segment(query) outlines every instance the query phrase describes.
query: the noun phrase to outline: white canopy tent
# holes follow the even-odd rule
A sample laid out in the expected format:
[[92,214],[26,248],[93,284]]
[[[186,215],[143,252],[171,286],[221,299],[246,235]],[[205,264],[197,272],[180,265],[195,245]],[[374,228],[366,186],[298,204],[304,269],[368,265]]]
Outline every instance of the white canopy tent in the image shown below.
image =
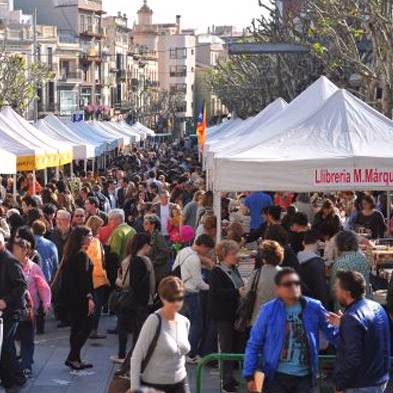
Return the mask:
[[[74,138],[68,133],[63,132],[59,129],[52,125],[44,119],[40,119],[35,125],[35,127],[53,138],[63,142],[67,144],[72,147],[73,153],[73,160],[81,160],[88,159],[96,157],[96,146],[87,144],[86,142],[79,141],[75,134]],[[61,123],[64,128],[65,126]]]
[[108,143],[110,143],[110,144],[113,149],[120,148],[129,144],[129,138],[126,138],[125,136],[113,131],[110,131],[98,126],[98,122],[92,121],[83,121],[79,123],[86,127],[85,128],[91,132],[97,133],[98,134],[107,139]]
[[2,158],[0,161],[0,174],[16,174],[17,168],[17,156],[13,153],[7,151],[0,148],[0,157]]
[[128,144],[140,142],[142,138],[141,137],[139,133],[135,132],[129,132],[124,129],[120,124],[121,123],[109,122],[98,122],[97,124],[105,129],[109,131],[115,132],[119,134],[128,139],[129,143]]
[[72,160],[72,150],[71,146],[66,144],[61,141],[53,139],[48,135],[40,131],[18,114],[9,106],[3,108],[0,114],[5,124],[18,135],[25,140],[30,141],[37,146],[44,148],[47,152],[48,150],[46,167],[58,167],[61,165],[69,164]]
[[240,124],[233,134],[226,137],[222,140],[217,141],[217,143],[210,146],[210,148],[207,153],[206,169],[210,172],[213,168],[214,164],[214,156],[221,152],[224,154],[232,148],[237,146],[245,140],[254,140],[257,135],[256,134],[261,132],[261,127],[289,105],[282,98],[278,98],[262,110],[259,114],[247,121],[247,120]]
[[242,154],[228,158],[216,158],[215,163],[215,191],[255,191],[259,190],[307,192],[318,191],[361,190],[391,190],[393,186],[393,122],[345,90],[339,90],[330,97],[320,109],[303,122],[272,138]]
[[95,144],[104,145],[104,151],[108,151],[113,150],[118,147],[118,141],[113,139],[113,136],[109,136],[106,134],[102,135],[102,133],[93,128],[85,122],[75,122],[75,123],[70,120],[60,119],[63,123],[75,133],[85,140],[91,143]]
[[120,121],[122,122],[115,122],[110,124],[116,124],[116,127],[121,127],[124,131],[128,133],[135,134],[139,135],[142,141],[146,140],[149,135],[148,134],[148,133],[131,125],[130,125],[124,121]]
[[63,136],[70,140],[82,145],[85,144],[87,152],[86,154],[87,158],[92,158],[97,157],[105,152],[106,146],[105,142],[98,141],[94,140],[89,140],[85,138],[81,135],[76,132],[70,127],[65,124],[57,117],[53,115],[49,115],[43,119],[48,124],[61,136]]
[[[262,124],[254,130],[254,139],[244,139],[235,145],[225,151],[225,156],[230,156],[238,153],[245,152],[259,145],[264,143],[267,139],[279,134],[288,129],[298,124],[306,119],[319,109],[324,102],[338,90],[338,87],[331,82],[328,78],[322,76],[311,85],[292,101],[281,111],[279,112],[268,121]],[[221,158],[222,154],[219,153],[216,155]]]
[[148,135],[148,136],[153,137],[156,135],[154,131],[140,123],[141,122],[137,122],[133,124],[132,127],[138,130],[143,132]]

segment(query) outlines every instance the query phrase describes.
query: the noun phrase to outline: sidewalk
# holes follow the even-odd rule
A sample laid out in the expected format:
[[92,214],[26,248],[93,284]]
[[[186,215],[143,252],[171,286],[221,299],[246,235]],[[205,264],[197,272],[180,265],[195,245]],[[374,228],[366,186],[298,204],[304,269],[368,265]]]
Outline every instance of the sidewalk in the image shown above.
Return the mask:
[[[33,377],[19,393],[107,393],[114,373],[117,368],[110,360],[110,356],[117,354],[117,336],[109,334],[105,340],[89,340],[84,348],[83,360],[93,363],[94,369],[78,372],[72,372],[63,365],[69,350],[68,342],[69,338],[69,328],[57,328],[55,320],[48,320],[46,328],[47,334],[40,336],[36,336],[35,361],[33,368]],[[218,373],[207,369],[204,380],[204,393],[218,393]],[[103,316],[100,325],[100,330],[103,332],[115,326],[116,321],[114,317]],[[189,379],[191,390],[195,392],[196,381],[195,374],[196,367],[192,365],[189,369]],[[4,389],[0,388],[0,393],[4,393]]]
[[[115,367],[109,359],[111,355],[116,354],[117,348],[117,336],[108,336],[106,340],[99,340],[95,341],[89,340],[84,349],[83,360],[90,362],[94,364],[94,368],[90,370],[79,372],[71,372],[68,368],[64,366],[64,362],[69,350],[68,342],[69,338],[69,328],[57,329],[55,321],[51,320],[47,324],[46,330],[47,334],[36,337],[35,363],[33,367],[33,379],[29,380],[26,386],[19,392],[24,393],[106,393],[108,385]],[[102,331],[106,331],[107,328],[113,328],[115,324],[115,319],[103,316],[101,326]],[[0,392],[4,391],[0,387]]]

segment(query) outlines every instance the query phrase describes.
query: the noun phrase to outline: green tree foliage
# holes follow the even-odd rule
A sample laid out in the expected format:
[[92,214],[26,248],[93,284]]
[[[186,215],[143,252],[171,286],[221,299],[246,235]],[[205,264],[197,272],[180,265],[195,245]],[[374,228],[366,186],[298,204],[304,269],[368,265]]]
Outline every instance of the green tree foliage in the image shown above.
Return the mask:
[[46,67],[38,63],[28,66],[24,58],[17,54],[11,54],[0,51],[0,106],[9,105],[21,114],[36,97],[37,88],[41,87],[44,83],[53,78],[53,73],[49,71]]

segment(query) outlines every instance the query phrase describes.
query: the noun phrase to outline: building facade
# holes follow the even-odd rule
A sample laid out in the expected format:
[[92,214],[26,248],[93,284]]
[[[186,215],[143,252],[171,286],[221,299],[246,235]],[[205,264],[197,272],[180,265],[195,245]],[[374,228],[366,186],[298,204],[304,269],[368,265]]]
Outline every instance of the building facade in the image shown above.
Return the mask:
[[196,58],[196,39],[194,30],[186,30],[181,28],[181,17],[177,15],[174,23],[157,24],[153,22],[153,11],[148,5],[146,0],[144,0],[144,4],[138,12],[138,20],[133,29],[132,35],[135,44],[147,48],[151,51],[158,53],[158,76],[160,88],[178,96],[176,112],[176,127],[183,133],[187,125],[192,128],[194,117],[195,78]]
[[[59,66],[61,70],[62,79],[59,85],[62,88],[57,91],[59,105],[57,110],[61,113],[65,113],[65,108],[73,106],[76,101],[80,108],[90,104],[104,104],[103,89],[102,65],[103,61],[102,50],[102,42],[104,35],[104,30],[102,24],[102,16],[104,12],[102,8],[102,0],[15,0],[15,9],[19,9],[28,14],[33,14],[35,8],[37,12],[37,20],[39,24],[52,25],[57,27],[62,58]],[[77,58],[72,57],[77,45],[79,46]]]
[[213,94],[208,82],[210,72],[218,65],[220,61],[224,60],[227,54],[224,40],[215,35],[209,34],[202,34],[197,36],[196,55],[195,91],[195,107],[194,105],[195,117],[200,113],[202,103],[206,103],[207,115],[209,124],[215,124],[228,115],[228,111],[219,98]]

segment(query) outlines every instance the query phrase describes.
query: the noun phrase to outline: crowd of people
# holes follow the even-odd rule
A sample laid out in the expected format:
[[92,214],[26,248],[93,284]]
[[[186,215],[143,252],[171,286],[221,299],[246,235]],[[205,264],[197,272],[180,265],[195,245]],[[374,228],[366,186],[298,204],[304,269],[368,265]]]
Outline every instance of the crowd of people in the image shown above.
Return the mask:
[[[44,183],[39,177],[20,175],[17,180],[17,195],[13,194],[13,178],[3,178],[0,187],[0,304],[4,328],[0,367],[0,380],[5,388],[23,386],[34,374],[34,336],[47,332],[46,320],[55,316],[59,328],[70,328],[70,349],[64,365],[78,372],[95,366],[80,356],[87,340],[105,340],[108,334],[118,335],[118,348],[110,360],[119,365],[117,377],[130,380],[130,392],[135,393],[147,388],[163,393],[190,393],[186,364],[197,364],[201,357],[211,353],[245,353],[244,374],[250,393],[258,392],[255,376],[261,370],[265,376],[264,393],[311,393],[318,374],[318,353],[337,354],[334,377],[337,392],[356,393],[383,393],[389,379],[390,363],[390,318],[393,312],[393,284],[386,309],[368,298],[372,291],[373,275],[361,245],[390,233],[386,218],[389,211],[386,195],[348,192],[333,194],[251,193],[222,195],[223,231],[218,233],[212,193],[206,189],[196,149],[182,141],[145,147],[136,147],[107,163],[110,170],[77,174]],[[241,382],[235,378],[235,363],[223,362],[222,383],[224,392],[237,392]],[[246,275],[239,270],[239,252],[252,248],[252,270]],[[102,313],[112,314],[116,323],[106,332],[99,326]]]

